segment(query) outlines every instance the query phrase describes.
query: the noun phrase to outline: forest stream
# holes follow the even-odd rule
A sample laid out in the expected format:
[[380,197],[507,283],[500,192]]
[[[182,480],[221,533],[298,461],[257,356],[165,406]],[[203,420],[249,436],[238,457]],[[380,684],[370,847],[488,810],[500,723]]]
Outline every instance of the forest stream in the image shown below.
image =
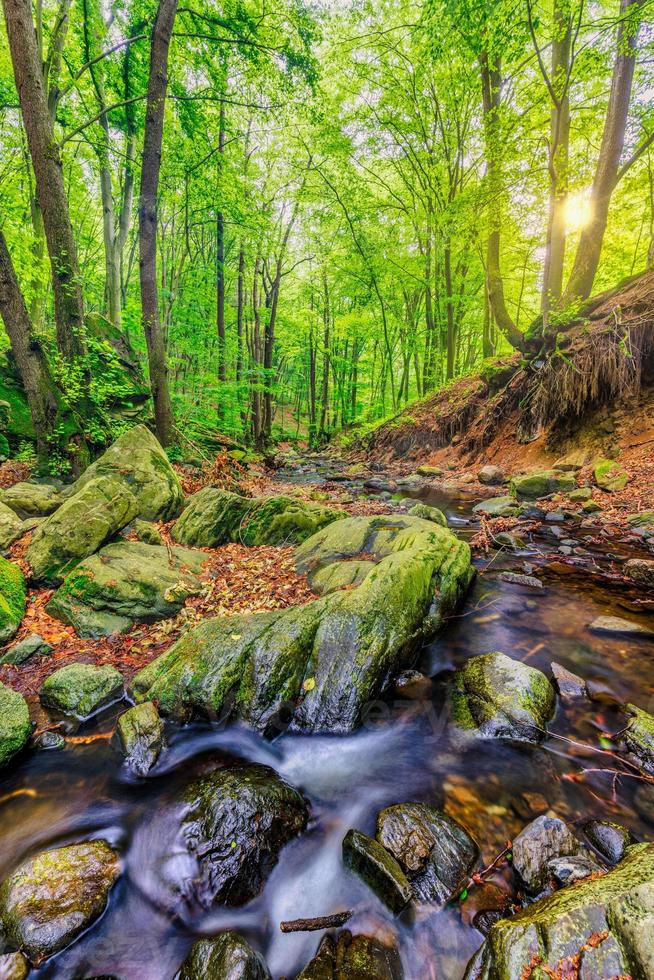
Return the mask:
[[[511,866],[503,859],[479,883],[438,912],[424,908],[395,918],[341,861],[341,841],[352,826],[373,835],[376,815],[381,808],[407,799],[437,804],[462,823],[480,845],[483,864],[489,866],[526,822],[551,809],[577,830],[590,818],[614,820],[628,827],[639,840],[652,834],[632,801],[640,782],[583,771],[609,765],[602,756],[573,742],[598,747],[603,732],[615,733],[622,725],[616,706],[631,700],[648,709],[654,692],[643,665],[651,656],[651,640],[595,635],[587,627],[597,616],[633,617],[634,597],[613,573],[623,559],[640,555],[630,546],[593,537],[596,531],[569,520],[539,522],[519,551],[494,551],[476,562],[478,574],[461,608],[438,637],[423,649],[418,666],[432,680],[409,698],[392,692],[372,708],[361,729],[347,736],[282,736],[270,742],[239,725],[167,725],[167,750],[145,780],[130,775],[109,739],[121,707],[109,709],[81,727],[62,752],[34,752],[4,777],[0,807],[0,878],[12,870],[22,855],[84,838],[104,838],[124,855],[124,872],[112,891],[105,915],[72,945],[29,975],[42,980],[105,976],[131,980],[159,980],[174,976],[196,938],[234,928],[264,955],[273,977],[294,977],[316,952],[321,932],[281,933],[280,921],[354,909],[349,926],[396,935],[406,980],[461,977],[471,956],[484,940],[475,915],[510,900]],[[312,810],[308,830],[284,848],[261,893],[241,908],[220,908],[183,919],[170,913],[165,883],[167,868],[184,857],[176,853],[174,824],[166,819],[168,801],[179,788],[216,758],[268,764],[307,796]],[[464,747],[449,743],[444,720],[444,691],[448,676],[471,656],[500,650],[549,674],[552,660],[585,679],[592,698],[559,699],[551,736],[538,746],[492,739]],[[471,510],[479,497],[459,491],[448,494],[431,490],[405,492],[443,510],[456,534],[468,540],[480,527]],[[544,585],[537,589],[501,578],[503,572],[535,573]],[[561,561],[561,540],[573,556]],[[298,479],[318,479],[307,469]]]

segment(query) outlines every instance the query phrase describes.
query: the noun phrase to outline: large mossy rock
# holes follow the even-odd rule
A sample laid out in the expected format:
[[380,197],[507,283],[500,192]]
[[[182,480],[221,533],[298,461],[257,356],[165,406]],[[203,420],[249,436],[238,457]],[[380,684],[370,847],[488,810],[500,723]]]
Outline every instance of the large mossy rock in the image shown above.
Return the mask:
[[5,553],[9,546],[20,537],[24,532],[24,524],[21,518],[10,508],[0,501],[0,551]]
[[46,517],[54,513],[63,502],[64,498],[61,488],[49,483],[25,482],[20,482],[4,491],[1,496],[2,503],[13,511],[19,517],[23,519]]
[[24,862],[0,885],[0,918],[10,944],[24,952],[32,961],[37,962],[61,950],[101,915],[106,906],[110,889],[120,874],[120,868],[117,853],[104,840],[95,840],[43,852]]
[[262,956],[254,950],[244,938],[237,933],[231,931],[214,938],[201,940],[195,943],[183,964],[177,980],[271,980],[271,975]]
[[376,938],[363,935],[352,935],[349,930],[343,930],[335,936],[326,935],[321,941],[316,955],[306,967],[297,975],[296,980],[403,980],[404,975],[399,954],[396,946],[383,943]]
[[150,623],[174,616],[181,608],[188,597],[201,593],[202,585],[198,574],[207,556],[201,552],[180,548],[168,548],[129,541],[120,541],[102,548],[100,552],[81,562],[66,578],[46,607],[49,614],[73,626],[80,637],[94,637],[128,629],[136,622]]
[[549,980],[553,977],[576,977],[580,980],[606,980],[619,977],[650,978],[654,976],[654,944],[651,939],[654,920],[654,844],[638,844],[629,848],[623,861],[607,874],[573,884],[493,925],[485,942],[468,966],[465,980]]
[[22,695],[0,683],[0,768],[10,762],[12,758],[20,752],[28,741],[31,731],[29,712],[27,704]]
[[178,514],[183,504],[183,492],[178,478],[161,446],[153,434],[143,425],[137,425],[126,431],[85,471],[72,487],[72,493],[77,494],[96,478],[106,476],[120,479],[136,500],[137,507],[134,515],[147,520],[170,520]]
[[535,499],[555,493],[567,493],[576,488],[576,479],[574,474],[553,470],[547,470],[515,476],[512,479],[510,485],[510,493],[518,498]]
[[82,487],[36,529],[26,553],[26,558],[31,567],[34,579],[39,582],[58,583],[83,559],[95,553],[111,537],[130,522],[138,513],[137,500],[122,480],[113,475],[103,475],[89,481]]
[[339,569],[361,554],[372,565],[358,587],[332,592],[304,606],[275,612],[210,620],[189,631],[165,653],[137,675],[131,688],[136,700],[156,700],[164,713],[183,718],[198,712],[223,714],[226,709],[261,731],[277,724],[279,714],[293,714],[293,730],[347,732],[359,725],[365,705],[379,697],[397,674],[411,666],[421,642],[434,635],[465,593],[473,574],[468,546],[443,527],[415,518],[395,516],[350,518],[331,524],[307,540],[297,551],[297,568],[318,588],[329,565]]
[[450,703],[451,721],[456,731],[483,738],[505,738],[519,741],[538,742],[544,737],[544,729],[554,713],[556,701],[554,689],[545,675],[538,670],[498,652],[472,657],[456,673],[450,687]]
[[45,708],[60,714],[82,720],[87,719],[105,707],[121,699],[124,693],[123,677],[112,665],[98,666],[73,662],[61,668],[48,677],[42,686],[39,695],[41,703]]
[[215,547],[231,541],[249,546],[295,544],[305,540],[327,524],[339,518],[341,514],[323,506],[283,496],[248,499],[228,491],[207,487],[194,494],[172,531],[173,538],[181,544],[202,547]]
[[0,557],[0,644],[6,644],[17,632],[25,612],[26,602],[26,585],[25,578],[20,568],[4,558]]
[[249,764],[233,764],[190,782],[182,795],[179,808],[181,822],[176,841],[176,851],[189,857],[192,862],[193,873],[176,879],[174,868],[168,883],[175,904],[182,915],[185,908],[193,912],[198,909],[206,910],[219,905],[240,906],[258,894],[275,864],[282,848],[305,829],[309,816],[308,806],[302,795],[266,766]]

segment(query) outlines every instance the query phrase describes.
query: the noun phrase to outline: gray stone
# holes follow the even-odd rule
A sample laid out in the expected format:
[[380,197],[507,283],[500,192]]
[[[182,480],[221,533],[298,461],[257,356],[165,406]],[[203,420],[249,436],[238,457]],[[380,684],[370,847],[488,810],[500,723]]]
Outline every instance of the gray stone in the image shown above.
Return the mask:
[[511,481],[510,488],[511,494],[520,498],[535,499],[557,493],[567,493],[576,488],[576,480],[574,475],[556,470],[545,470],[514,476]]
[[581,849],[581,844],[571,832],[566,823],[557,817],[542,814],[525,827],[513,840],[512,853],[514,870],[527,891],[536,894],[543,890],[551,876],[550,863],[555,859],[577,855]]
[[11,544],[23,535],[26,530],[25,525],[22,519],[18,517],[14,511],[0,501],[0,551],[5,553]]
[[575,699],[585,697],[587,693],[585,680],[556,662],[552,662],[551,668],[557,690],[563,699]]
[[584,834],[589,842],[607,862],[613,865],[619,863],[625,856],[627,848],[636,842],[634,837],[628,829],[619,824],[608,821],[590,820],[582,826]]
[[2,492],[1,499],[2,503],[22,519],[46,517],[52,514],[63,503],[64,497],[61,488],[47,483],[20,482]]
[[477,478],[480,483],[487,485],[500,485],[506,481],[506,477],[503,469],[498,466],[488,464],[482,467],[477,474]]

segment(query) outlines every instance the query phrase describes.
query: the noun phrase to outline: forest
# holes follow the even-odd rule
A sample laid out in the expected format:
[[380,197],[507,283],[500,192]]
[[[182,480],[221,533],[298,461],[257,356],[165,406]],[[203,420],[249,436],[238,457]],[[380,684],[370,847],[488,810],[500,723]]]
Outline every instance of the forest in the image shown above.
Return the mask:
[[191,0],[1,0],[0,39],[0,980],[654,980],[654,46],[653,0]]

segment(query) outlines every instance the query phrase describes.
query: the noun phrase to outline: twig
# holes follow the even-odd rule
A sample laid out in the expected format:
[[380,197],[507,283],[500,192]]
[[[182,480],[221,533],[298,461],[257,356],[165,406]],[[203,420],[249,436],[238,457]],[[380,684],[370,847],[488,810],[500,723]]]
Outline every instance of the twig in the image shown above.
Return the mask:
[[280,924],[280,930],[285,933],[308,931],[315,931],[344,925],[353,915],[353,909],[335,913],[326,916],[283,921]]

